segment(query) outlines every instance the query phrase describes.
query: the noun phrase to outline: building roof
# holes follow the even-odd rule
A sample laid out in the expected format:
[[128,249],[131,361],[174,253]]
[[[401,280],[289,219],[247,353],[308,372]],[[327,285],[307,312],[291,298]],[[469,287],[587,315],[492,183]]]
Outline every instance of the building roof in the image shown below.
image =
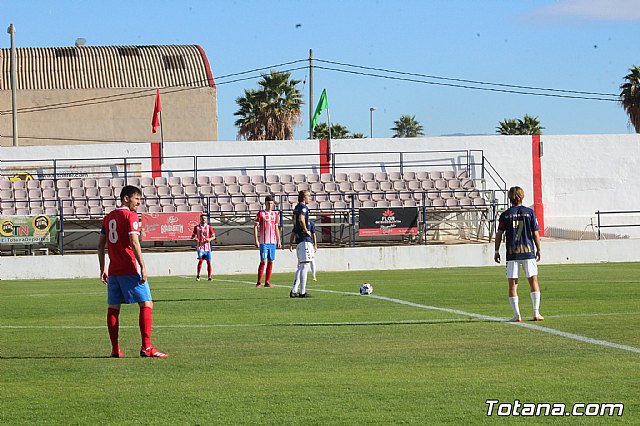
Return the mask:
[[[197,87],[215,86],[209,64],[203,49],[197,45],[152,45],[148,46],[90,46],[51,48],[16,48],[17,66],[17,90],[97,89],[128,88]],[[0,49],[0,90],[11,90],[10,69],[10,49]]]

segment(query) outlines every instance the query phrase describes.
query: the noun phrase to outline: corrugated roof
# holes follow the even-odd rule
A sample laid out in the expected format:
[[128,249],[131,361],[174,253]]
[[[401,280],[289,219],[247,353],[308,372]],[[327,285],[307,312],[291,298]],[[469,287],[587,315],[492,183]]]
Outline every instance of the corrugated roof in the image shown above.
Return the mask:
[[[170,45],[154,46],[91,46],[52,48],[17,48],[17,90],[133,88],[180,87],[196,87],[215,86],[207,58],[202,48],[196,45]],[[10,90],[10,49],[0,49],[1,72],[0,79],[0,90]]]

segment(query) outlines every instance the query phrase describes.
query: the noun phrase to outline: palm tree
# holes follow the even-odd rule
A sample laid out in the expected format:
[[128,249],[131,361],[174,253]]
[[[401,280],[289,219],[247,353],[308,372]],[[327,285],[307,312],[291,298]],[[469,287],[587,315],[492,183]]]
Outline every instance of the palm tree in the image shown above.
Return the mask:
[[500,122],[498,127],[496,127],[496,133],[503,135],[541,135],[544,128],[541,126],[537,117],[532,117],[527,114],[526,113],[523,119],[506,119]]
[[253,140],[266,140],[266,135],[264,125],[262,124],[261,107],[261,95],[257,90],[249,89],[244,89],[245,96],[237,98],[236,101],[240,108],[234,115],[242,117],[235,121],[235,125],[239,128],[238,139]]
[[244,96],[236,99],[239,109],[233,114],[239,117],[234,124],[238,127],[238,139],[253,140],[275,140],[294,139],[294,127],[300,123],[301,117],[302,94],[295,86],[301,82],[290,78],[292,73],[273,71],[262,75],[262,80],[258,82],[259,90],[250,89],[245,91]]
[[353,133],[351,136],[351,138],[358,139],[366,138],[366,136],[362,133]]
[[395,138],[408,138],[413,137],[424,136],[423,130],[423,126],[415,119],[415,114],[414,116],[406,115],[401,115],[399,120],[394,121],[395,127],[391,128],[395,133],[393,136]]
[[[346,139],[351,138],[349,134],[350,133],[347,127],[339,123],[331,124],[331,139]],[[329,139],[329,132],[328,127],[326,123],[318,123],[314,129],[314,137],[318,139]]]
[[499,126],[496,128],[496,132],[501,135],[520,135],[519,131],[518,122],[516,119],[506,119],[505,117],[504,121],[499,122]]
[[521,131],[521,134],[526,135],[538,135],[542,134],[543,127],[541,126],[539,121],[537,117],[532,117],[525,113],[523,120],[518,120],[518,124]]
[[634,65],[633,67],[629,69],[629,74],[624,77],[625,83],[620,86],[621,93],[620,91],[619,99],[629,118],[630,123],[634,126],[636,133],[640,133],[640,67]]

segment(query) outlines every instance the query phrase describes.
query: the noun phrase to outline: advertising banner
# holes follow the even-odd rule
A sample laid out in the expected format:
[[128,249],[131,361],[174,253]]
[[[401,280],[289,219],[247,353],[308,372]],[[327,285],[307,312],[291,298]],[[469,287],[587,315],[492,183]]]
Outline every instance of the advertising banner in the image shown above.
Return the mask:
[[0,216],[0,243],[5,244],[20,244],[24,245],[43,244],[57,244],[57,229],[56,225],[57,219],[55,216],[41,215],[35,216]]
[[190,240],[193,229],[199,222],[201,213],[197,212],[178,212],[174,213],[142,213],[142,239],[145,241],[163,241]]
[[103,164],[83,163],[79,161],[75,164],[57,164],[55,168],[49,164],[51,161],[43,161],[42,164],[19,163],[18,165],[10,165],[10,160],[3,161],[3,165],[0,169],[0,175],[7,177],[12,181],[19,180],[25,181],[43,179],[52,179],[56,178],[61,179],[86,178],[109,177],[123,177],[126,172],[130,176],[140,176],[142,166],[140,162],[134,163],[127,163],[126,170],[124,163],[107,163]]
[[359,208],[359,229],[358,236],[405,235],[416,235],[418,232],[418,207],[391,207],[389,208]]

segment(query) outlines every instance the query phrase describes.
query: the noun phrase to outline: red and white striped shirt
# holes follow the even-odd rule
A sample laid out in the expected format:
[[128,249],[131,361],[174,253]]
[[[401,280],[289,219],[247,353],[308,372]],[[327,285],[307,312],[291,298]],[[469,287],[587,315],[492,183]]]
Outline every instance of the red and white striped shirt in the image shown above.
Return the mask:
[[207,223],[203,226],[199,225],[194,226],[192,237],[196,237],[197,246],[197,250],[204,251],[211,251],[211,245],[208,239],[212,237],[215,233],[213,227]]
[[270,211],[262,210],[258,212],[255,222],[259,225],[259,244],[277,244],[277,227],[279,220],[279,214],[275,211]]

